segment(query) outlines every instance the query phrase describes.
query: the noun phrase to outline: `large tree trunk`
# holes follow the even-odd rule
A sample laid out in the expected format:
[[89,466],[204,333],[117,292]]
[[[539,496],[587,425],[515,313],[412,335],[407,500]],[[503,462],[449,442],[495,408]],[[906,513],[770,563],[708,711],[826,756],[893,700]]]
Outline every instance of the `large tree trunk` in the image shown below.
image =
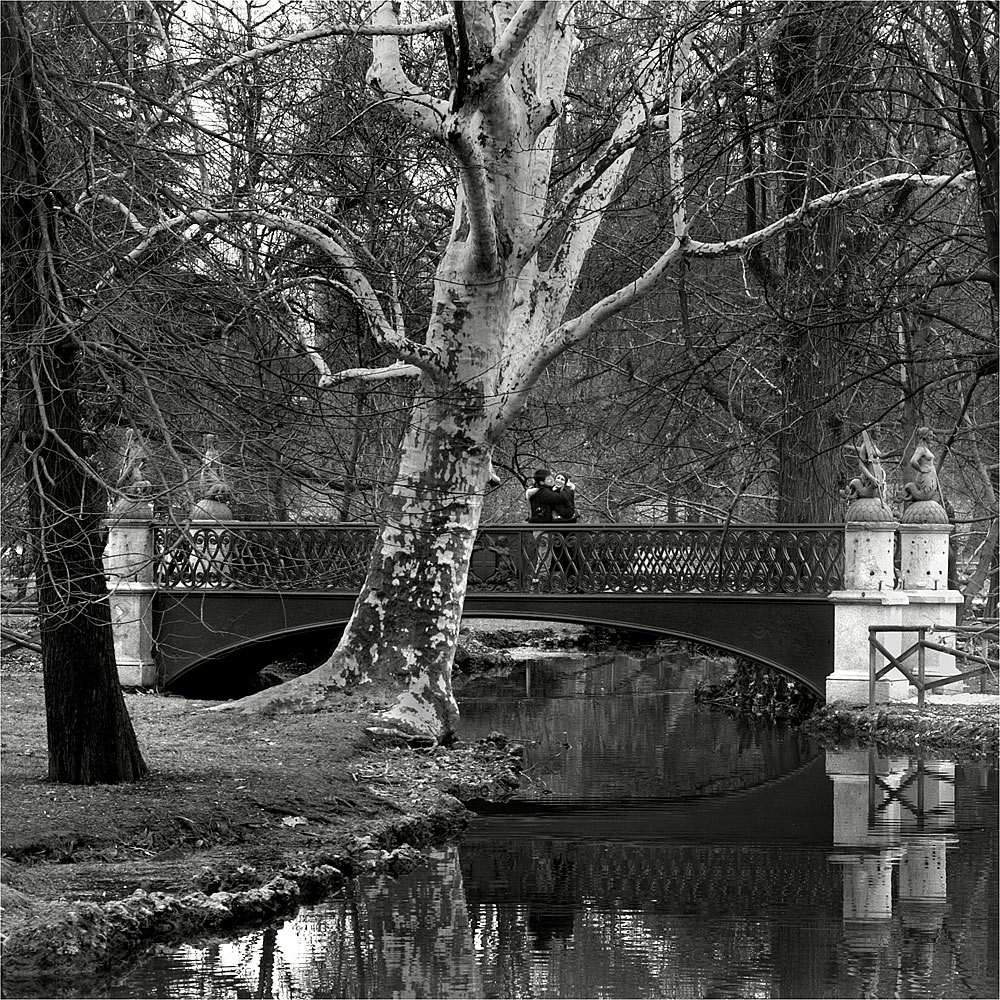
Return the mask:
[[459,709],[452,693],[451,674],[466,590],[467,574],[489,471],[491,402],[495,398],[498,366],[495,357],[513,310],[514,282],[476,275],[463,246],[458,243],[439,269],[438,288],[428,339],[450,355],[449,374],[444,381],[421,377],[395,480],[381,516],[380,532],[354,612],[333,655],[325,664],[303,677],[240,701],[240,710],[253,711],[265,705],[320,709],[331,692],[355,691],[373,701],[372,732],[380,730],[411,739],[448,743],[455,735]]
[[[842,250],[846,238],[841,208],[823,214],[814,229],[795,229],[785,236],[784,286],[779,297],[778,324],[783,333],[781,369],[784,394],[783,425],[777,438],[779,473],[777,516],[781,522],[827,522],[839,519],[840,447],[844,441],[842,389],[845,354],[852,337],[844,322],[851,292],[847,263]],[[787,21],[776,49],[775,88],[779,103],[781,157],[784,165],[784,210],[791,211],[805,200],[836,189],[843,183],[852,149],[847,81],[863,51],[870,16],[864,11],[832,4],[821,14],[809,4],[799,4]]]
[[488,449],[472,444],[468,429],[455,428],[455,411],[450,400],[433,399],[418,405],[402,451],[397,482],[387,502],[378,539],[355,610],[333,655],[323,666],[301,678],[243,700],[240,706],[249,712],[267,704],[318,710],[331,692],[355,691],[375,702],[374,729],[385,728],[406,736],[446,742],[454,737],[459,711],[452,693],[451,671],[464,603],[468,566],[478,526],[488,464]]
[[27,362],[20,376],[20,418],[36,565],[48,739],[50,780],[82,784],[133,781],[146,772],[118,680],[112,638],[110,609],[102,566],[104,493],[84,464],[91,449],[83,429],[78,391],[79,359],[71,323],[62,308],[56,268],[57,243],[45,168],[45,149],[33,80],[30,44],[19,3],[2,5],[4,86],[3,128],[5,287],[4,302],[10,336],[22,344]]

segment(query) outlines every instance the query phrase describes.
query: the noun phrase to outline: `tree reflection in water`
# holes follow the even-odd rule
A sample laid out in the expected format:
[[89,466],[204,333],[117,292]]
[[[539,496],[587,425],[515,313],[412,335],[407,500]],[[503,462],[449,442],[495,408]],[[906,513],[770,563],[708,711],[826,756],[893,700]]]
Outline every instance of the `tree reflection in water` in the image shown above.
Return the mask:
[[334,900],[307,910],[281,928],[201,949],[187,948],[151,961],[109,996],[218,997],[497,997],[830,996],[972,997],[997,995],[997,770],[994,763],[968,764],[821,751],[798,733],[753,729],[696,707],[689,692],[679,692],[677,667],[604,657],[589,665],[537,665],[531,680],[515,669],[463,703],[469,737],[495,728],[533,737],[535,795],[511,813],[477,818],[461,845],[436,852],[428,865],[399,880],[360,880],[351,900]]

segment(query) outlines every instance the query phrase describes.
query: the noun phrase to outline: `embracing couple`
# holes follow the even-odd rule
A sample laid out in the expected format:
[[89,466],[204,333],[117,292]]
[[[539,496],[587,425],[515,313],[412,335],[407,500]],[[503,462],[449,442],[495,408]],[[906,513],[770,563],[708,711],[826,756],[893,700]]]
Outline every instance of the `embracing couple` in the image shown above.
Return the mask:
[[537,469],[533,476],[533,484],[525,492],[530,511],[528,519],[530,523],[545,523],[573,521],[578,520],[575,504],[575,486],[565,473],[552,473],[549,469]]
[[[543,580],[547,588],[554,586],[560,590],[574,587],[577,573],[573,557],[576,547],[576,541],[567,537],[569,533],[559,531],[541,530],[533,532],[536,548],[530,589],[537,590]],[[553,474],[549,469],[537,469],[533,477],[534,483],[524,492],[530,508],[529,522],[541,524],[565,523],[578,520],[575,505],[575,486],[565,473]]]

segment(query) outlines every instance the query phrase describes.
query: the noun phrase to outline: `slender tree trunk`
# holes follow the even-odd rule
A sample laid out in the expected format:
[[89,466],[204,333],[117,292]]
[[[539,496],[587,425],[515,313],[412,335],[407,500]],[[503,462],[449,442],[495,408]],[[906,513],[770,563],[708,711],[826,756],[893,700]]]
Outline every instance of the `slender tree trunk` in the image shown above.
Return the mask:
[[4,307],[11,337],[23,345],[27,361],[21,375],[20,427],[34,543],[41,622],[41,638],[51,780],[82,784],[133,781],[146,772],[117,677],[108,598],[102,563],[105,492],[84,465],[93,449],[83,429],[79,396],[79,358],[71,323],[61,307],[58,281],[56,232],[46,175],[44,137],[34,89],[30,43],[19,3],[4,3],[1,7],[3,36],[3,132],[5,280]]

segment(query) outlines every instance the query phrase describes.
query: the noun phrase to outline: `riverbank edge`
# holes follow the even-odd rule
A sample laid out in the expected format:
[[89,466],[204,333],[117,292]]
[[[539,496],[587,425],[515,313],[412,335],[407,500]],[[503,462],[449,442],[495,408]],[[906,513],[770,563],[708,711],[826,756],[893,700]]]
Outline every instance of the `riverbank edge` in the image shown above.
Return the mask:
[[964,703],[957,699],[951,703],[932,701],[922,707],[909,702],[891,702],[878,705],[873,709],[836,702],[820,705],[798,728],[815,738],[825,747],[847,744],[874,745],[889,754],[936,751],[966,759],[996,758],[1000,752],[1000,702]]
[[[136,890],[130,896],[105,902],[52,898],[21,892],[7,880],[18,881],[13,864],[5,863],[3,895],[16,898],[13,907],[4,906],[0,954],[5,990],[29,983],[38,996],[59,996],[68,987],[103,980],[128,967],[154,947],[230,936],[292,917],[300,906],[347,894],[350,882],[361,876],[400,876],[427,862],[425,851],[455,840],[463,832],[473,814],[460,797],[438,788],[423,788],[408,812],[358,824],[348,846],[336,840],[315,848],[306,862],[288,860],[260,884],[228,890],[211,884],[222,880],[195,850],[182,857],[193,882],[205,884],[207,888],[181,893]],[[520,747],[495,740],[496,753],[484,756],[485,741],[450,753],[471,760],[460,794],[469,802],[499,802],[509,797],[520,783]],[[407,753],[397,753],[393,779],[404,780],[412,762]],[[241,867],[223,878],[255,881],[259,873],[251,867]]]

